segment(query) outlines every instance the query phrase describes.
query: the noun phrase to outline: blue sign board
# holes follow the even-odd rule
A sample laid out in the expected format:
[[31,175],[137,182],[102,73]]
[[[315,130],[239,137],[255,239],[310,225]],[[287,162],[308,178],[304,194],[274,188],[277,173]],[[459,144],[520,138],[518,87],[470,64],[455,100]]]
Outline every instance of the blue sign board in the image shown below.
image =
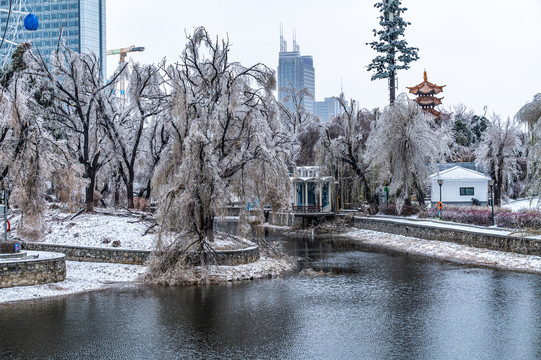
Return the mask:
[[20,250],[20,243],[16,243],[14,244],[15,250],[15,252],[19,252]]

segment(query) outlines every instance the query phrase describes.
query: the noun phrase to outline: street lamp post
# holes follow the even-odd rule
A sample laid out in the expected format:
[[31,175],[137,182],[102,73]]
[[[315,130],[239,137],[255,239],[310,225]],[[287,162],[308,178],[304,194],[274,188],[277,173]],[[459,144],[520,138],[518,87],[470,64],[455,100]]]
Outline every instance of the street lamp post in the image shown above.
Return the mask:
[[388,207],[389,191],[388,185],[389,187],[389,185],[386,181],[385,184],[384,191],[385,193],[385,197],[386,207]]
[[[442,200],[442,185],[444,181],[443,179],[439,179],[437,180],[439,187],[439,201],[441,204]],[[441,208],[439,208],[438,215],[438,216],[441,220]]]
[[491,190],[491,198],[492,216],[492,223],[493,227],[495,225],[494,214],[494,180],[490,178],[489,183]]

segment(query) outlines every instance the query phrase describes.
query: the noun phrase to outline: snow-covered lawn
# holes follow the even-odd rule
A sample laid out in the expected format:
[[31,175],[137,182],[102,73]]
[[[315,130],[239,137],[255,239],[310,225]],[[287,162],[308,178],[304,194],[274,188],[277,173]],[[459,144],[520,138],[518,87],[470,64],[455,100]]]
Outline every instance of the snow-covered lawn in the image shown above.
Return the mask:
[[431,240],[425,240],[416,238],[378,232],[368,230],[352,229],[351,231],[342,235],[364,243],[382,246],[386,248],[416,255],[426,256],[438,259],[454,261],[462,263],[471,264],[509,270],[536,273],[541,273],[541,256],[525,255],[478,248],[464,245],[441,241]]
[[[152,231],[143,236],[151,224],[145,221],[141,221],[137,216],[126,216],[126,212],[119,211],[114,215],[98,214],[82,214],[72,219],[73,215],[56,210],[51,210],[47,216],[47,233],[41,241],[48,243],[68,245],[98,247],[112,247],[113,241],[120,241],[120,249],[153,250],[157,239],[157,234]],[[48,284],[0,289],[0,303],[73,294],[103,289],[116,283],[141,281],[140,277],[146,270],[146,266],[103,263],[66,261],[66,281]],[[273,259],[262,256],[260,260],[250,264],[234,266],[209,266],[207,273],[207,279],[211,282],[235,281],[276,276],[292,269],[294,265],[285,259]],[[216,238],[215,249],[229,249],[238,247],[238,243],[231,238]],[[16,227],[18,220],[15,216],[12,220],[12,226]]]
[[530,198],[526,199],[512,200],[502,205],[502,207],[511,209],[513,211],[517,211],[525,209],[538,209],[538,207],[539,203],[538,198]]
[[49,297],[74,294],[103,289],[116,282],[134,282],[138,280],[139,276],[143,274],[146,269],[145,266],[101,263],[66,261],[66,279],[62,282],[39,285],[17,287],[0,289],[0,303]]
[[44,237],[41,241],[45,243],[97,247],[113,247],[113,241],[119,241],[119,248],[123,249],[146,250],[153,250],[158,236],[150,230],[148,234],[142,236],[149,227],[150,223],[143,221],[136,217],[121,216],[128,214],[125,212],[118,212],[117,215],[91,214],[82,214],[71,220],[72,214],[62,213],[58,211],[54,211],[49,214],[47,222],[48,230]]

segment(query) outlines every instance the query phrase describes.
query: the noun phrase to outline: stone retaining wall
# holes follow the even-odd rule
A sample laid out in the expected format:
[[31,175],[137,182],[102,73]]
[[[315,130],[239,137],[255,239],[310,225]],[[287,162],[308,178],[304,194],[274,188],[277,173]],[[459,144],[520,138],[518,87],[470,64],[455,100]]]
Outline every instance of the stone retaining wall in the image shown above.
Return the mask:
[[19,259],[15,259],[0,262],[0,288],[41,284],[63,281],[66,275],[65,258],[64,254],[57,253],[45,258],[27,259],[23,260]]
[[451,242],[468,245],[476,247],[524,254],[541,255],[541,240],[530,238],[512,235],[506,236],[502,235],[456,229],[449,227],[433,227],[412,223],[405,223],[388,219],[381,219],[366,217],[353,217],[353,226],[359,228],[400,235],[415,237],[428,240],[438,240]]
[[[259,246],[254,246],[249,248],[234,250],[217,250],[214,255],[215,264],[218,265],[232,266],[245,264],[252,263],[260,259]],[[199,263],[199,259],[195,256],[190,256],[193,263]]]
[[[142,265],[150,258],[151,251],[139,250],[120,249],[100,248],[77,246],[37,243],[25,242],[22,247],[27,250],[36,250],[58,252],[65,254],[67,260],[94,262],[103,262]],[[217,265],[226,265],[230,266],[234,265],[245,264],[257,261],[259,258],[259,248],[256,246],[237,250],[220,250],[216,251],[216,257]]]
[[23,242],[23,248],[27,250],[49,251],[62,253],[66,255],[67,260],[94,262],[100,262],[115,263],[143,265],[150,256],[151,251],[122,249],[100,248],[79,246],[63,245],[41,243]]

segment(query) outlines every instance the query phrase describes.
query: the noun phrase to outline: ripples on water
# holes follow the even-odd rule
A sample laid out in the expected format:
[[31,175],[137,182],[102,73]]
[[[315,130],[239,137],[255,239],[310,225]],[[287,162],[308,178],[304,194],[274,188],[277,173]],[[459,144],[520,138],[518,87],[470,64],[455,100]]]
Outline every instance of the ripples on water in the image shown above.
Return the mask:
[[0,357],[8,359],[75,359],[80,358],[145,359],[175,359],[179,358],[212,359],[457,359],[541,359],[541,284],[539,276],[475,268],[417,258],[354,250],[340,242],[289,240],[286,245],[290,252],[302,257],[300,266],[325,271],[326,275],[313,277],[294,274],[284,278],[208,287],[166,288],[126,287],[56,299],[28,302],[0,307]]

